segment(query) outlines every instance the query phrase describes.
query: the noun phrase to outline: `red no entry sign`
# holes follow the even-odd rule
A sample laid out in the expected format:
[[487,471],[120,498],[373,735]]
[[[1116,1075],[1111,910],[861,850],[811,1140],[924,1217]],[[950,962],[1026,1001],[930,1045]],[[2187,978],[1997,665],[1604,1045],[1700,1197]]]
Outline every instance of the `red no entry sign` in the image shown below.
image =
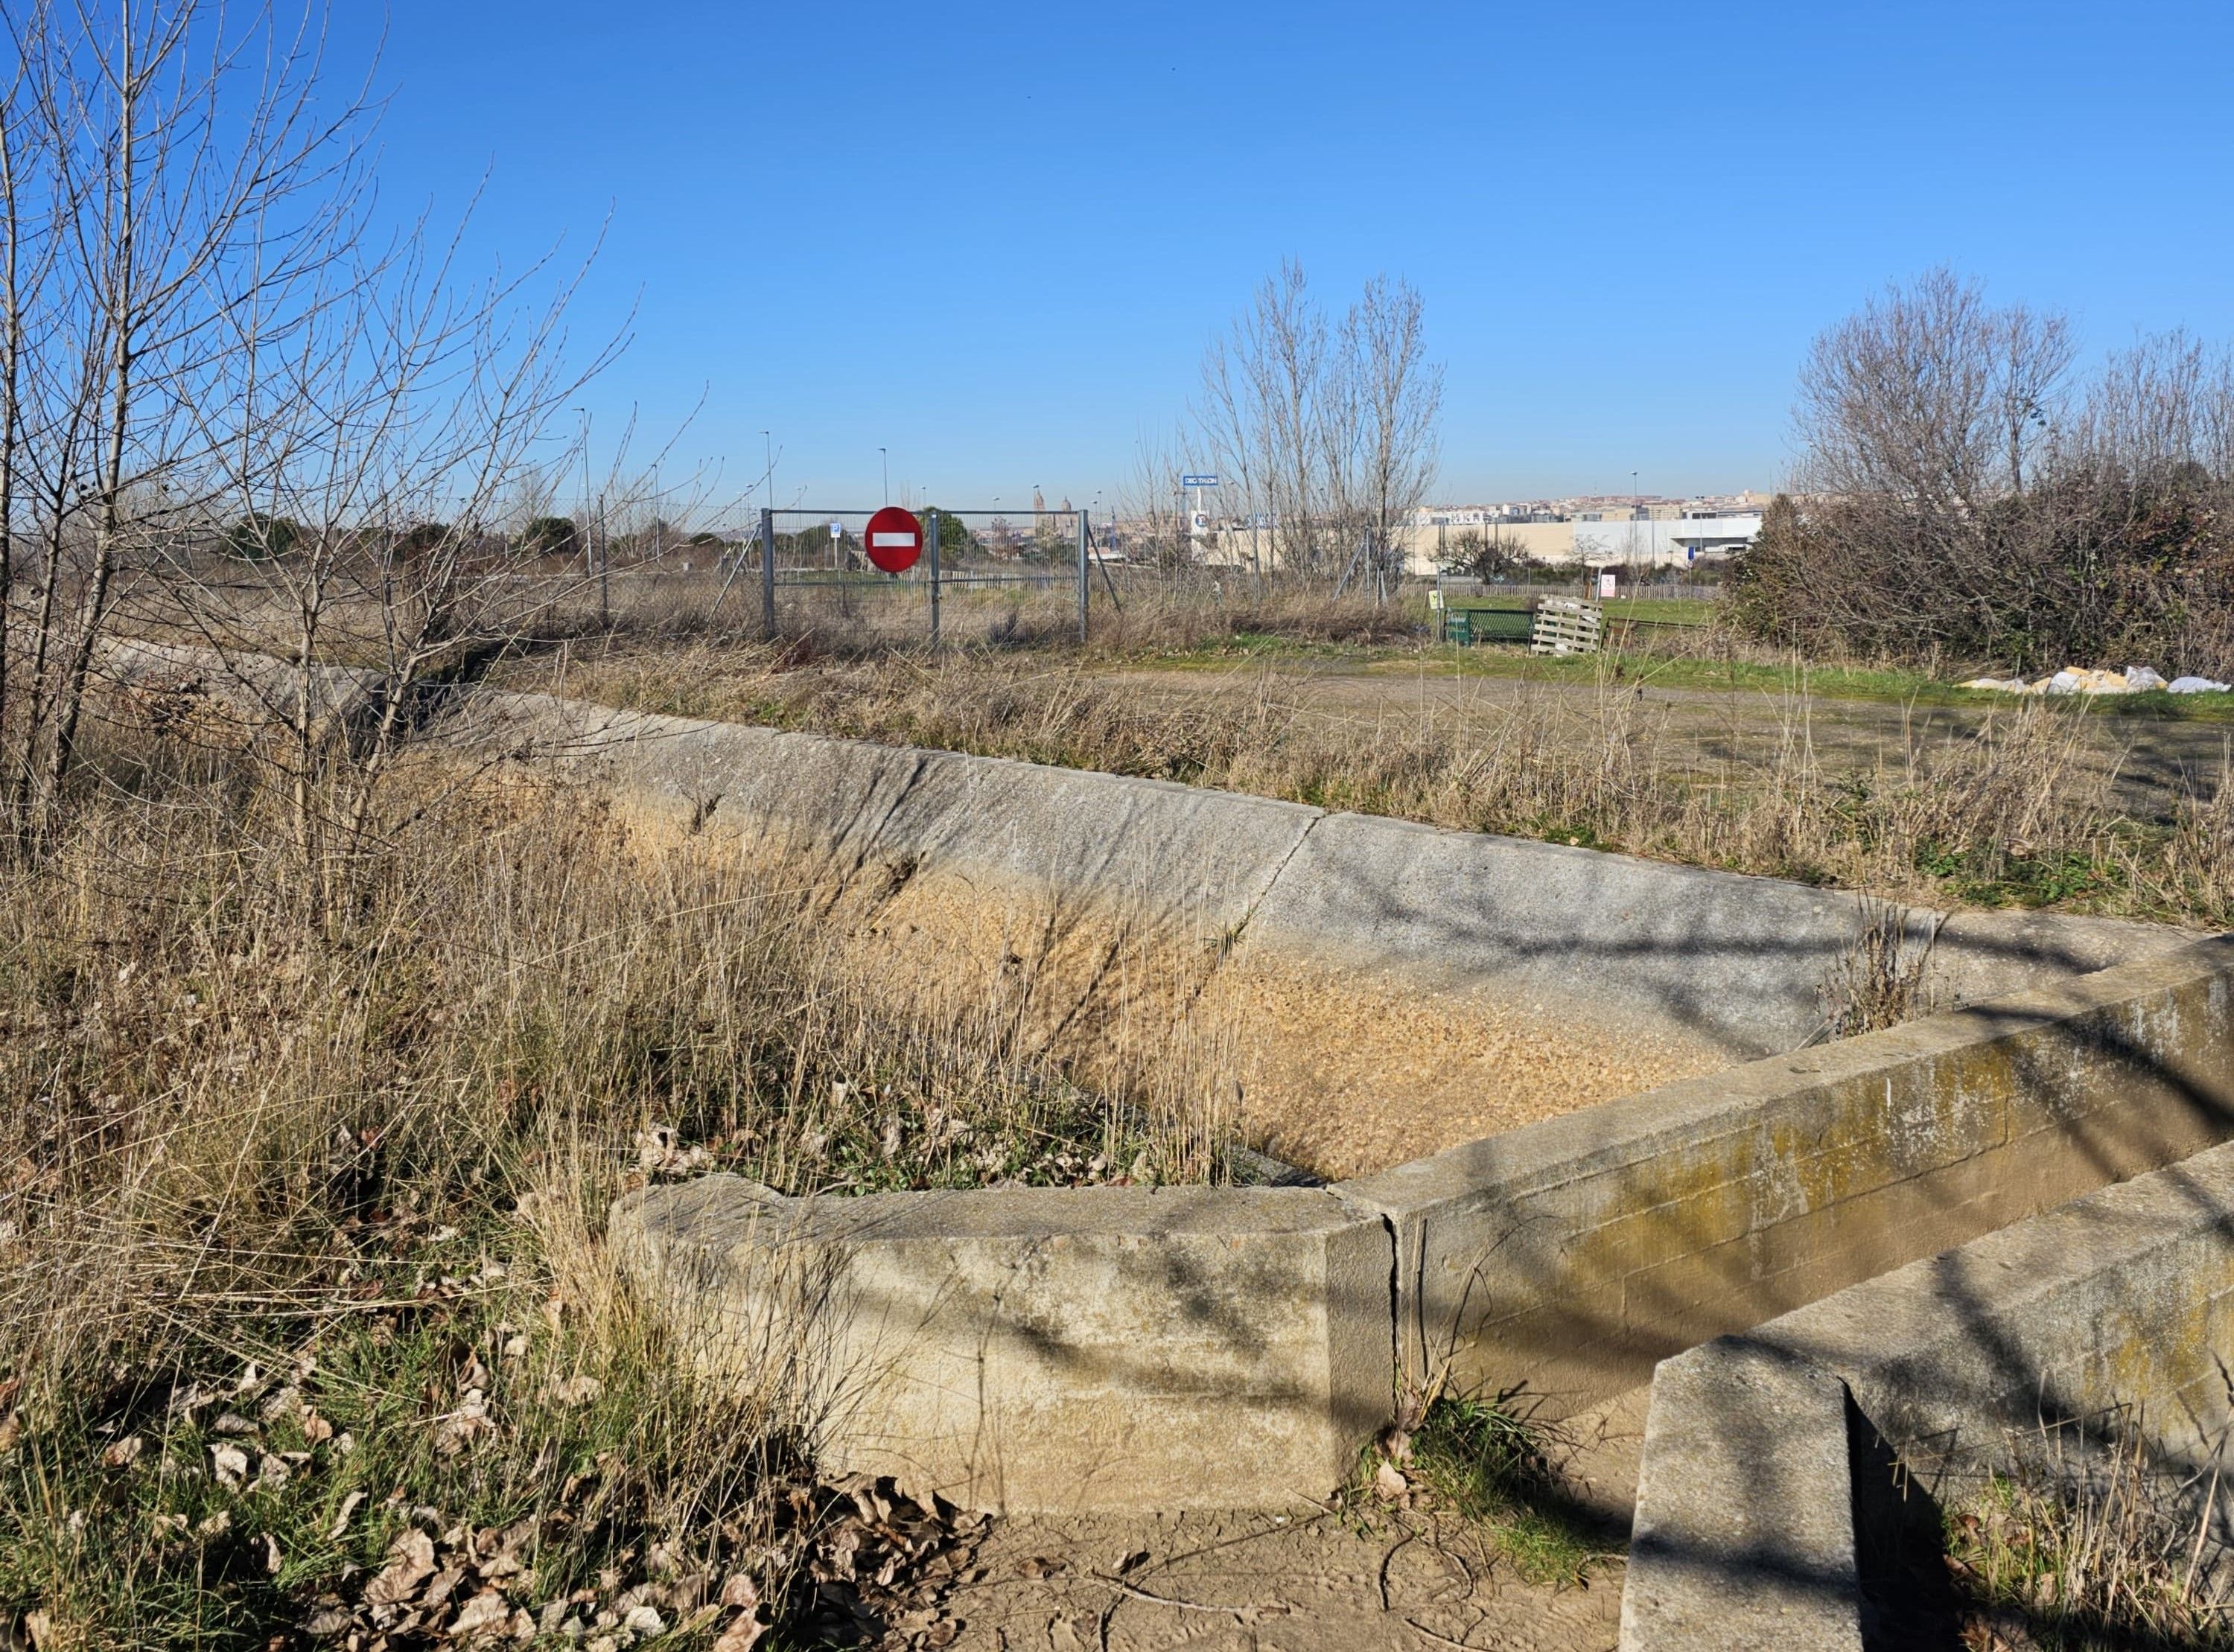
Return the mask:
[[912,513],[900,507],[888,506],[873,513],[864,530],[868,558],[876,567],[889,573],[898,573],[915,565],[923,549],[923,528]]

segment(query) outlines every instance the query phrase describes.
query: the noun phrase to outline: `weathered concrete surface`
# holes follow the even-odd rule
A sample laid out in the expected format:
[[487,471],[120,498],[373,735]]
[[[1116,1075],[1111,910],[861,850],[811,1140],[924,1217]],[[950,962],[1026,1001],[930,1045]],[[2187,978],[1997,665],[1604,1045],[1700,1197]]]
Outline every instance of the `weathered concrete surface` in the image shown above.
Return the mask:
[[2226,1374],[2234,1362],[2234,1146],[2224,1146],[2096,1193],[1813,1303],[1754,1329],[1748,1339],[1839,1374],[1877,1431],[1929,1482],[1950,1471],[2014,1463],[2037,1448],[2118,1438],[2135,1430],[2158,1456],[2211,1459],[2234,1411]]
[[[2099,1445],[2136,1446],[2191,1485],[2222,1450],[2231,1406],[2225,1372],[2234,1358],[2234,1146],[2224,1146],[2088,1196],[1661,1363],[1655,1378],[1623,1619],[1628,1652],[1720,1652],[1734,1645],[1852,1645],[1848,1640],[1732,1639],[1835,1609],[1839,1625],[1862,1605],[1857,1536],[1848,1508],[1874,1493],[1852,1464],[1843,1485],[1827,1484],[1825,1466],[1852,1463],[1845,1396],[1911,1475],[1938,1487],[2047,1459],[2074,1472]],[[1761,1568],[1758,1532],[1806,1532],[1807,1567]],[[1764,1371],[1786,1392],[1832,1396],[1837,1403],[1789,1407],[1753,1381]]]
[[[1422,982],[1450,986],[1493,979],[1509,994],[1574,1020],[1579,999],[1647,1038],[1673,1029],[1708,1041],[1734,1059],[1793,1048],[1822,1029],[1824,977],[1851,950],[1858,924],[1854,897],[1793,883],[1675,865],[1593,850],[1444,829],[1375,816],[1331,814],[1316,823],[1255,911],[1249,944],[1310,951],[1355,968],[1408,970]],[[1905,946],[1927,962],[1924,985],[1932,1001],[1948,1007],[2006,994],[2046,978],[2088,971],[2176,944],[2181,937],[2158,926],[2029,913],[1945,915],[1917,910],[1907,917]]]
[[1345,1198],[1387,1215],[1397,1233],[1400,1322],[1408,1368],[1424,1373],[1448,1355],[1460,1380],[1494,1388],[1519,1382],[1578,1407],[1635,1387],[1662,1357],[1764,1320],[2134,1173],[2163,1166],[2234,1135],[2234,939],[2221,939],[1968,1009],[1627,1098],[1336,1186]]
[[1863,1640],[1844,1388],[1838,1379],[1805,1361],[1757,1346],[1719,1342],[1663,1362],[1655,1378],[1622,1609],[1622,1644],[1635,1649],[1710,1648],[1718,1652],[1860,1652]]
[[104,680],[126,690],[167,695],[188,702],[197,701],[235,723],[265,721],[291,724],[307,705],[310,728],[320,735],[333,725],[363,715],[376,703],[382,679],[378,672],[359,669],[321,665],[304,674],[293,663],[259,653],[149,642],[134,637],[102,637],[96,667]]
[[[623,711],[532,694],[476,695],[472,739],[595,771],[702,826],[767,833],[855,862],[941,859],[1011,883],[1046,885],[1190,922],[1218,947],[1304,956],[1348,970],[1402,975],[1415,991],[1489,985],[1548,1025],[1597,1016],[1617,1035],[1677,1035],[1734,1059],[1793,1048],[1821,1030],[1826,972],[1850,951],[1860,920],[1853,898],[1804,886],[1511,838],[1460,832],[1130,777]],[[2186,937],[2158,926],[2038,914],[1944,915],[1918,911],[1908,919],[1914,951],[1930,956],[1925,984],[1935,1002],[1953,1005],[2172,947]]]
[[855,869],[881,864],[907,870],[936,859],[1012,885],[1061,888],[1075,899],[1107,901],[1197,929],[1212,944],[1229,940],[1321,813],[1313,808],[1164,782],[754,728],[626,712],[539,695],[488,694],[476,699],[478,746],[505,745],[626,788],[642,806],[663,809],[703,832],[774,839],[788,849],[830,857]]
[[820,1461],[833,1471],[892,1473],[907,1486],[998,1511],[1275,1507],[1329,1494],[1353,1471],[1360,1447],[1391,1412],[1390,1242],[1383,1224],[1310,1189],[1035,1189],[794,1201],[733,1177],[715,1176],[636,1194],[613,1217],[612,1240],[709,1367],[751,1379],[777,1351],[816,1374]]

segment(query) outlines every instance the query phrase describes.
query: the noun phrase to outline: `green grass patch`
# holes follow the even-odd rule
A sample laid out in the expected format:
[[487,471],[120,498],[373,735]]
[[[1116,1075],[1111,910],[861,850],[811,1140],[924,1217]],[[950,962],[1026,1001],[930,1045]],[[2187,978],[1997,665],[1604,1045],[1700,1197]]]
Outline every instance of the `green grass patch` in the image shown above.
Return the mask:
[[1387,1434],[1366,1459],[1355,1501],[1420,1499],[1466,1523],[1523,1580],[1538,1585],[1578,1586],[1586,1583],[1594,1567],[1617,1549],[1597,1524],[1569,1497],[1549,1459],[1546,1441],[1534,1423],[1512,1408],[1511,1396],[1471,1397],[1443,1395],[1432,1400],[1410,1433]]

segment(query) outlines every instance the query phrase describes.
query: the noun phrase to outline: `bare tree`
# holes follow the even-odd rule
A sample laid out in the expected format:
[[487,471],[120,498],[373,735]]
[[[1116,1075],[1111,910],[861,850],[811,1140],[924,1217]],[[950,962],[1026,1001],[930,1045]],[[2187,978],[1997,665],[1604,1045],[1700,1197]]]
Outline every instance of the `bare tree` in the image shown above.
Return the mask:
[[1324,573],[1335,558],[1323,521],[1328,500],[1323,400],[1327,389],[1328,330],[1299,264],[1289,259],[1258,287],[1251,306],[1206,352],[1197,418],[1235,498],[1250,518],[1265,519],[1276,558],[1284,568],[1302,573]]
[[1409,283],[1376,276],[1345,318],[1341,335],[1343,375],[1350,386],[1344,410],[1356,420],[1357,491],[1366,537],[1367,553],[1380,588],[1403,572],[1396,531],[1425,500],[1438,468],[1442,369],[1425,359],[1424,302]]
[[1424,304],[1409,284],[1378,277],[1332,330],[1310,294],[1303,268],[1290,259],[1259,287],[1250,307],[1205,354],[1196,416],[1225,481],[1225,505],[1252,521],[1264,521],[1278,565],[1289,571],[1346,581],[1364,566],[1381,589],[1399,569],[1396,526],[1422,500],[1435,472],[1441,371],[1425,360]]
[[[291,23],[267,7],[238,20],[217,0],[121,0],[113,10],[40,7],[9,16],[16,87],[0,110],[0,537],[12,582],[26,526],[37,543],[38,586],[22,646],[0,635],[0,656],[22,662],[0,690],[7,812],[18,842],[40,840],[71,774],[89,692],[111,624],[193,637],[214,650],[234,688],[261,702],[285,737],[267,750],[292,796],[298,850],[321,900],[369,840],[375,791],[414,727],[421,689],[513,643],[571,588],[524,577],[521,550],[503,532],[508,514],[545,498],[576,453],[547,434],[603,352],[576,372],[562,365],[562,323],[572,284],[539,298],[545,266],[469,282],[456,269],[458,238],[435,239],[422,224],[376,237],[365,161],[371,107],[323,73],[324,6],[308,0]],[[343,728],[329,665],[338,656],[369,666],[369,689]]]
[[[36,225],[42,282],[10,284],[19,439],[10,454],[12,488],[30,481],[43,565],[15,752],[14,813],[19,828],[37,832],[73,760],[98,643],[109,622],[118,578],[194,518],[224,465],[213,435],[241,365],[238,340],[245,325],[280,331],[303,323],[295,296],[349,249],[356,194],[343,185],[356,166],[349,140],[359,105],[345,97],[337,110],[314,95],[323,16],[309,11],[291,32],[260,15],[237,30],[219,7],[195,0],[123,0],[112,10],[37,6],[7,23],[23,95],[10,124],[10,251],[20,259],[27,223]],[[222,431],[257,463],[269,458],[245,432]],[[231,95],[245,79],[254,95]]]

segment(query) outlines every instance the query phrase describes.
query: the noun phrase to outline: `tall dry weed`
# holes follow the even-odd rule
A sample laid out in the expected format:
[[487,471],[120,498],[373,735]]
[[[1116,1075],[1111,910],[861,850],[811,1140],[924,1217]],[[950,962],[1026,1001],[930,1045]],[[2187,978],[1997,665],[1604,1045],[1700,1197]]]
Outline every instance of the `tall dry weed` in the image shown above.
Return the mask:
[[[857,976],[821,904],[769,869],[635,841],[588,799],[527,787],[464,787],[436,769],[398,776],[383,851],[357,868],[346,901],[303,868],[251,754],[145,733],[119,739],[75,798],[46,854],[0,867],[0,1087],[14,1101],[0,1127],[0,1599],[38,1614],[43,1645],[259,1644],[322,1620],[363,1633],[453,1634],[464,1608],[579,1634],[637,1613],[747,1626],[878,1602],[807,1587],[817,1541],[855,1505],[814,1489],[811,1449],[829,1391],[794,1349],[704,1381],[602,1245],[611,1202],[647,1181],[728,1166],[800,1192],[1216,1172],[1225,1143],[1212,1114],[1185,1111],[1209,1070],[1158,1074],[1144,1046],[1130,1105],[1113,1110],[999,1012],[892,1003]],[[423,1539],[434,1561],[376,1602],[364,1591]]]

